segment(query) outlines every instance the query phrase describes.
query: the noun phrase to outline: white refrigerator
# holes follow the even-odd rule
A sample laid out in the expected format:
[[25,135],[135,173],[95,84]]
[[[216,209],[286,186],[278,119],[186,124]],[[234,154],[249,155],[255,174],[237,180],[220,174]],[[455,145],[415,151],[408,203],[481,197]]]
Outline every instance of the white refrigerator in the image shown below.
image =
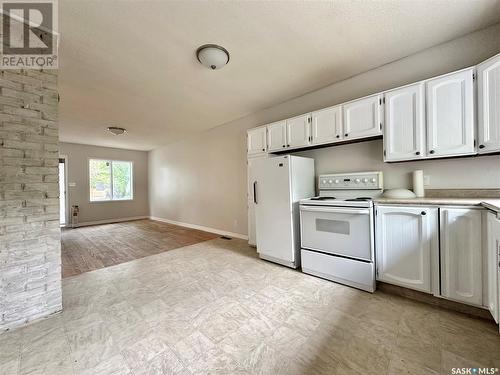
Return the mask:
[[257,251],[260,258],[297,269],[300,265],[300,249],[299,204],[300,199],[308,198],[314,196],[315,190],[314,159],[288,155],[264,159],[255,160],[253,167],[253,199],[255,210]]

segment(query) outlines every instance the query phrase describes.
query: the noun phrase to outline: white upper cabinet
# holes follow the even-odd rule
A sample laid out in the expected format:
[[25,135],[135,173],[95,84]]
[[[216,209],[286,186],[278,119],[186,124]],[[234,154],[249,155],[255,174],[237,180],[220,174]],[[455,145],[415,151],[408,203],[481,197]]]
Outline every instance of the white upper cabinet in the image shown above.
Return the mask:
[[437,222],[438,208],[415,207],[378,206],[376,220],[376,238],[377,244],[376,248],[377,280],[428,293],[432,292],[432,272],[431,262],[432,256],[438,254],[438,226]]
[[382,134],[382,95],[374,95],[368,97],[356,100],[343,104],[343,115],[344,137],[345,140],[377,136]]
[[316,145],[319,144],[330,143],[341,140],[343,138],[342,129],[342,110],[341,106],[334,106],[322,110],[316,111],[312,113],[312,121],[311,128],[312,144]]
[[441,292],[443,296],[454,300],[478,306],[482,306],[482,236],[481,227],[482,213],[480,209],[440,208],[441,260]]
[[453,156],[475,153],[474,140],[474,102],[473,69],[468,69],[426,81],[427,120],[427,144],[428,156],[432,157]]
[[287,146],[295,148],[300,147],[309,146],[311,138],[310,133],[311,114],[305,114],[286,120],[287,136]]
[[247,152],[249,156],[264,154],[267,152],[266,126],[255,128],[247,130]]
[[425,107],[424,84],[419,83],[413,85],[390,91],[385,93],[385,117],[384,140],[384,161],[399,161],[404,160],[419,159],[425,156]]
[[487,153],[500,151],[500,55],[497,55],[477,66],[478,82],[478,129],[479,153]]
[[268,148],[270,152],[275,151],[280,151],[286,148],[287,146],[286,125],[286,121],[279,121],[274,123],[267,125],[268,139]]

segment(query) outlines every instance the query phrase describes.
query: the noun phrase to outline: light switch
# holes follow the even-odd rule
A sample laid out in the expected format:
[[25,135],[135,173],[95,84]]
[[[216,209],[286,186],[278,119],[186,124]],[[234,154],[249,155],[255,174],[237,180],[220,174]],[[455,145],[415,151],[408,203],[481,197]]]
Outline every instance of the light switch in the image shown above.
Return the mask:
[[424,175],[424,186],[428,186],[430,185],[430,181],[431,179],[429,175]]

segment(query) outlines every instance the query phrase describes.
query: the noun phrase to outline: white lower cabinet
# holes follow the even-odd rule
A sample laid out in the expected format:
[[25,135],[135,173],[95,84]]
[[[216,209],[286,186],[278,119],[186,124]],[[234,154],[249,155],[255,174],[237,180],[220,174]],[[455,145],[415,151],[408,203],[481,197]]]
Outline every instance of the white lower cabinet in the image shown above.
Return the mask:
[[376,216],[376,250],[377,280],[429,293],[436,292],[438,285],[439,272],[432,272],[437,270],[433,265],[437,267],[435,260],[438,253],[438,226],[437,222],[438,208],[420,207],[378,206]]
[[470,208],[440,208],[440,235],[441,241],[440,245],[441,261],[441,293],[443,297],[478,306],[482,306],[483,298],[482,279],[482,233],[481,228],[482,210]]
[[494,214],[490,212],[487,218],[487,233],[488,241],[486,262],[487,284],[487,294],[486,292],[487,300],[485,305],[489,310],[496,322],[500,322],[499,321],[500,284],[499,286],[500,278],[500,219]]

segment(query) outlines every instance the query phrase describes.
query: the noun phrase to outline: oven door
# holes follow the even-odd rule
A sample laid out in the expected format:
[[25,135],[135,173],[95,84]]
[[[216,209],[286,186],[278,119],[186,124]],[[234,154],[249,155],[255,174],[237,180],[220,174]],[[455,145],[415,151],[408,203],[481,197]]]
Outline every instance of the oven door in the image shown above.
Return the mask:
[[337,207],[314,206],[300,205],[301,223],[301,244],[302,248],[368,261],[372,261],[373,257],[373,231],[371,209],[367,208],[359,208]]

